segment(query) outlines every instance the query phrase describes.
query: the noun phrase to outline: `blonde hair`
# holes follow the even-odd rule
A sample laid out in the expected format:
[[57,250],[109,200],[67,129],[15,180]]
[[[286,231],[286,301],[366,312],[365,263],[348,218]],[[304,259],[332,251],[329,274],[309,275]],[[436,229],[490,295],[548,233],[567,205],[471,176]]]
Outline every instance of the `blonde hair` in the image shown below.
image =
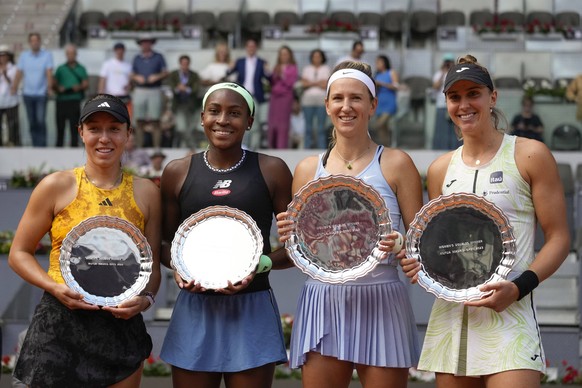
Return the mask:
[[[343,61],[335,66],[331,72],[332,76],[337,70],[348,69],[354,69],[359,71],[365,74],[375,83],[372,74],[372,70],[371,66],[366,63],[362,62],[350,61]],[[337,137],[335,127],[332,130],[331,137],[328,150],[331,150],[335,145],[337,141]],[[366,88],[371,101],[373,101],[375,98],[370,91]],[[329,94],[325,98],[327,101]]]
[[218,62],[220,61],[219,57],[219,53],[220,49],[225,49],[226,57],[224,60],[224,63],[230,63],[230,50],[228,45],[224,42],[220,42],[216,44],[215,49],[215,61]]

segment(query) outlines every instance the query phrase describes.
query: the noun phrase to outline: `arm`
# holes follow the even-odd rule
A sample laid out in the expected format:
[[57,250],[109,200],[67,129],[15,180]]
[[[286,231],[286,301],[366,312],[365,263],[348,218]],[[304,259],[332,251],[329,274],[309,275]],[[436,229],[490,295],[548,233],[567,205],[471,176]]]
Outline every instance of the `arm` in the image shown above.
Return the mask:
[[53,93],[54,89],[53,89],[55,81],[54,80],[53,75],[52,68],[48,68],[47,70],[46,68],[47,87],[47,93],[49,96],[53,95]]
[[[402,217],[402,221],[406,230],[423,204],[421,179],[417,169],[409,155],[402,151],[397,149],[384,149],[381,160],[381,167],[384,178],[389,185],[396,196]],[[382,239],[380,249],[386,252],[392,252],[395,242],[396,235],[393,233]],[[398,252],[394,251],[397,260],[404,258],[405,251],[403,246]],[[394,232],[398,231],[399,225],[393,227]]]
[[[295,194],[307,183],[314,178],[317,167],[318,160],[319,160],[317,156],[311,156],[299,162],[294,173],[292,185],[292,193]],[[293,221],[289,220],[287,211],[283,211],[276,215],[277,223],[277,228],[280,242],[283,243],[289,239],[289,234],[293,229]]]
[[571,81],[566,90],[566,98],[571,101],[575,101],[578,92],[578,88],[579,76]]
[[[542,143],[531,139],[519,138],[516,144],[516,160],[519,171],[525,180],[530,184],[532,197],[537,220],[543,231],[545,242],[543,246],[528,269],[535,273],[540,282],[548,278],[559,268],[569,251],[570,241],[566,215],[566,208],[563,190],[556,163],[549,149]],[[502,311],[518,299],[519,290],[513,281],[502,281],[495,283],[489,283],[481,287],[482,292],[494,291],[491,295],[465,305],[488,307],[498,312]]]
[[11,94],[13,95],[17,94],[20,83],[22,79],[23,74],[21,70],[19,69],[18,68],[13,82],[11,86]]
[[102,94],[105,93],[106,78],[105,77],[101,77],[99,78],[98,87],[98,94]]
[[[278,214],[286,211],[288,205],[291,201],[291,190],[293,178],[290,171],[285,162],[278,158],[260,154],[259,158],[260,167],[269,189],[271,195],[274,212]],[[287,257],[285,248],[280,248],[269,255],[273,263],[273,269],[284,269],[294,266]]]
[[9,266],[27,282],[52,294],[63,304],[70,309],[87,309],[92,310],[99,309],[99,307],[85,303],[80,294],[72,290],[64,284],[57,284],[39,264],[35,256],[35,251],[38,243],[45,234],[49,232],[55,215],[71,201],[76,193],[76,183],[74,175],[70,171],[53,173],[41,181],[34,190],[18,226],[11,248],[8,259]]
[[[452,156],[452,152],[450,152],[441,156],[432,163],[429,168],[427,174],[427,180],[429,199],[433,199],[436,198],[442,194],[442,186],[450,160]],[[417,274],[421,268],[420,263],[413,258],[404,257],[399,261],[405,275],[409,278],[411,283],[416,283],[418,279]]]

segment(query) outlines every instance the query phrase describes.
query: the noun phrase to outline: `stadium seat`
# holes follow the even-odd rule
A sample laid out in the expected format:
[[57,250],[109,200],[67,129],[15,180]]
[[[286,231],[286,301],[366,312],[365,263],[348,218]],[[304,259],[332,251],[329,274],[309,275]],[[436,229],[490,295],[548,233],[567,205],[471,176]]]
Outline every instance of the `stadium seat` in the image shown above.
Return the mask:
[[244,22],[242,26],[243,32],[245,35],[245,37],[251,37],[258,41],[260,41],[262,30],[264,26],[271,24],[271,18],[268,12],[264,11],[250,11],[245,14],[244,18]]
[[512,22],[516,27],[523,26],[525,22],[525,17],[523,13],[522,12],[514,11],[507,11],[505,12],[501,12],[499,15],[499,21],[500,23],[504,23],[505,21]]
[[380,28],[382,21],[382,15],[376,12],[367,11],[363,11],[358,14],[358,24],[361,26],[375,26],[379,28]]
[[292,11],[276,11],[273,17],[273,23],[283,28],[293,25],[300,24],[300,17],[296,12]]
[[471,26],[481,26],[489,24],[493,24],[494,20],[494,15],[492,11],[488,10],[477,10],[470,13],[469,22]]
[[393,10],[385,13],[382,21],[381,28],[381,32],[382,32],[390,36],[400,36],[403,31],[403,26],[406,19],[406,12],[399,10]]
[[460,11],[453,10],[441,12],[438,16],[438,26],[464,26],[466,23],[466,18],[464,13]]
[[579,12],[568,11],[560,12],[555,15],[555,24],[558,26],[566,26],[579,27],[581,18]]
[[581,145],[582,141],[580,130],[574,125],[570,124],[560,124],[553,130],[552,134],[551,143],[551,147],[553,150],[568,151],[576,151],[581,149]]
[[303,14],[301,18],[301,24],[306,25],[314,25],[318,24],[324,20],[325,19],[325,15],[323,12],[319,11],[310,11],[303,13]]
[[529,24],[537,22],[536,21],[536,19],[539,23],[544,24],[553,25],[554,23],[554,16],[552,13],[545,11],[532,11],[527,14],[526,19],[526,23]]

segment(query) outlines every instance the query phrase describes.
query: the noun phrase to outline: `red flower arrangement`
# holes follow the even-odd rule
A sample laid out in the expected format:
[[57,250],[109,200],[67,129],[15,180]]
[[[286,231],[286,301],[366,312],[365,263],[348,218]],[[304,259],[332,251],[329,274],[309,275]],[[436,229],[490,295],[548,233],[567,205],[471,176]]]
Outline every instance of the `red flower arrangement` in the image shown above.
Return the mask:
[[310,33],[335,32],[358,32],[359,30],[357,25],[351,23],[339,21],[333,21],[330,19],[323,19],[320,23],[312,25],[306,31]]
[[496,22],[487,22],[482,25],[474,25],[473,28],[476,33],[479,34],[491,32],[496,33],[509,33],[518,31],[518,26],[512,20],[502,19]]

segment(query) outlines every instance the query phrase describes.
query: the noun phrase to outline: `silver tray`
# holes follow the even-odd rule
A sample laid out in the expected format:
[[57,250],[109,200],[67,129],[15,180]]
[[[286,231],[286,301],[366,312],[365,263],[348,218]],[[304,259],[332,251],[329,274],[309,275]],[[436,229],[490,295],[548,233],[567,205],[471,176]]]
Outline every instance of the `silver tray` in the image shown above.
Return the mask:
[[255,270],[261,256],[263,247],[263,240],[261,232],[256,223],[248,214],[243,211],[226,206],[212,206],[201,210],[184,220],[176,232],[171,247],[171,260],[173,266],[185,281],[195,281],[207,289],[218,289],[227,287],[229,281],[233,284],[241,281]]
[[343,175],[334,175],[309,182],[295,195],[287,210],[290,219],[294,221],[293,230],[285,245],[291,259],[297,267],[312,278],[329,283],[342,283],[354,280],[367,274],[382,260],[383,252],[377,247],[381,238],[392,231],[391,219],[384,200],[373,187],[356,178]]
[[502,210],[485,198],[469,193],[459,193],[446,196],[441,196],[430,201],[417,213],[407,233],[406,244],[406,252],[408,257],[414,258],[421,263],[421,269],[418,275],[418,283],[427,291],[442,299],[455,302],[461,302],[479,299],[488,294],[477,289],[481,285],[506,279],[515,261],[516,242],[511,225]]
[[69,287],[82,295],[87,303],[102,306],[115,306],[139,294],[147,285],[152,269],[152,251],[146,239],[139,229],[129,222],[120,218],[109,216],[94,216],[83,221],[69,231],[62,243],[60,254],[60,268],[65,282]]

